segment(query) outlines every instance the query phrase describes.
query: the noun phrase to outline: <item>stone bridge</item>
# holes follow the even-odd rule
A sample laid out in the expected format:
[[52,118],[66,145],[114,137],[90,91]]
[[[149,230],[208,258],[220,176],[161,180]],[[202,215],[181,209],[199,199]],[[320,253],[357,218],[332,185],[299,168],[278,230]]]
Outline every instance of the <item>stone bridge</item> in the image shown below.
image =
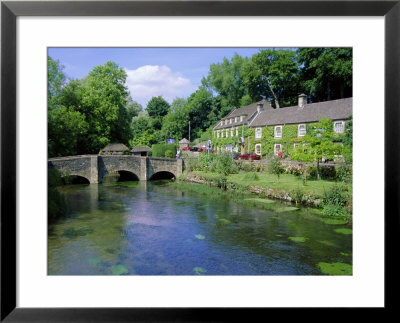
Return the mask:
[[58,169],[63,175],[78,176],[84,177],[91,183],[101,183],[104,177],[110,173],[121,172],[127,172],[135,175],[140,180],[150,180],[153,176],[162,172],[166,172],[171,174],[176,177],[182,174],[183,167],[183,163],[182,159],[159,158],[153,157],[129,156],[95,155],[83,155],[76,156],[53,158],[48,160],[48,166]]

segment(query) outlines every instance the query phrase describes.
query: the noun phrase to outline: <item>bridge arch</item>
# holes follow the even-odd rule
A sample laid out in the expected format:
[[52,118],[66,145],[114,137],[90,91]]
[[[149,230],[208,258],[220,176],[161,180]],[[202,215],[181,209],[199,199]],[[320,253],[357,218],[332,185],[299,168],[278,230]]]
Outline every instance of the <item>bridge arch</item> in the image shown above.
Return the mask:
[[90,184],[90,179],[85,176],[83,176],[80,174],[62,174],[62,179],[65,184]]
[[168,171],[158,171],[151,175],[152,176],[148,179],[151,180],[169,179],[174,179],[177,177],[172,172]]
[[125,181],[139,181],[140,179],[138,175],[133,171],[132,170],[120,169],[119,170],[113,169],[112,171],[104,173],[101,179],[100,178],[100,182],[103,182],[105,180],[107,176],[114,174],[118,174],[119,175],[118,182]]

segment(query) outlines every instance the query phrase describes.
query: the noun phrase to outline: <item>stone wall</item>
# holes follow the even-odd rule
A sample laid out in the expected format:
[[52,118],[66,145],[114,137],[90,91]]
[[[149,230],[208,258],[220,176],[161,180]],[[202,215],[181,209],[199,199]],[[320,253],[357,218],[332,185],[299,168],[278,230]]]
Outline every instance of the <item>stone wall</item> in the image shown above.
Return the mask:
[[103,179],[107,174],[122,171],[126,171],[132,173],[137,176],[139,180],[150,180],[153,175],[159,172],[167,172],[171,173],[176,177],[181,176],[183,169],[183,163],[182,159],[160,158],[136,156],[129,156],[87,155],[85,156],[75,156],[59,158],[53,158],[48,161],[48,166],[57,168],[63,175],[72,175],[81,176],[87,179],[91,183],[101,183]]

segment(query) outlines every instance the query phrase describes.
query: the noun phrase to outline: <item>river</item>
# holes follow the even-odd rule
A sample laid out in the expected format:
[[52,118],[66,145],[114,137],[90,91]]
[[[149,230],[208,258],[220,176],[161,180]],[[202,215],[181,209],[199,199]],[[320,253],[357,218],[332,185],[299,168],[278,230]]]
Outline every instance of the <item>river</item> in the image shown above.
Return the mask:
[[307,208],[296,210],[281,203],[269,201],[274,207],[268,210],[258,207],[248,207],[222,195],[217,197],[197,193],[167,181],[146,182],[142,181],[105,184],[71,185],[60,187],[60,191],[65,195],[70,207],[70,216],[48,226],[48,275],[304,275],[351,274],[352,254],[352,230],[349,224],[331,224]]

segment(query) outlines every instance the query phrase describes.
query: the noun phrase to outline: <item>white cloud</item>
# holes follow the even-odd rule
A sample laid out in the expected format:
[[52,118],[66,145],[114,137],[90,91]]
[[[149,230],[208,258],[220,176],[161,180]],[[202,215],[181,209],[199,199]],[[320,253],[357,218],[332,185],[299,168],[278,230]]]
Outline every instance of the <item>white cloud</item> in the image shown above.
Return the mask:
[[179,73],[173,73],[169,67],[164,65],[161,66],[157,65],[145,65],[133,70],[125,69],[127,76],[126,84],[130,92],[132,99],[140,103],[145,106],[150,99],[154,96],[161,96],[169,102],[171,103],[174,98],[188,95],[195,90],[189,79],[185,78]]

